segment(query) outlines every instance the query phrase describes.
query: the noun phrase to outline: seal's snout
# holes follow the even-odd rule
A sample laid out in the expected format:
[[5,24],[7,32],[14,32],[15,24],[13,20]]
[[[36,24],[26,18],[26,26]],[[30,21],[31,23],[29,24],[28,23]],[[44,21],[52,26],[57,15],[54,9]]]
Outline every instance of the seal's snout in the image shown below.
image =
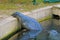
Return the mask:
[[17,17],[15,16],[19,15],[19,12],[16,12],[12,14],[13,17]]
[[17,17],[16,16],[15,12],[14,14],[12,14],[13,17]]

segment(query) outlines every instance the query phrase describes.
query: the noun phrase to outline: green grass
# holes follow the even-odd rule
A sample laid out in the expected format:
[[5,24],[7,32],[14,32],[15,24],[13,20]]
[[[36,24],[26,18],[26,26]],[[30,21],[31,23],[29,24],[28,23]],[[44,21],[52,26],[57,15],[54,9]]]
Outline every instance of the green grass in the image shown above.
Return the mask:
[[35,5],[33,5],[32,0],[15,0],[15,2],[14,0],[12,4],[11,2],[5,3],[0,3],[0,10],[7,10],[11,9],[16,10],[14,9],[22,11],[28,11],[39,8],[52,5],[56,4],[60,4],[60,2],[58,3],[43,3],[43,0],[37,0],[37,4]]
[[0,10],[5,9],[3,10],[8,9],[14,9],[19,8],[14,4],[0,4]]

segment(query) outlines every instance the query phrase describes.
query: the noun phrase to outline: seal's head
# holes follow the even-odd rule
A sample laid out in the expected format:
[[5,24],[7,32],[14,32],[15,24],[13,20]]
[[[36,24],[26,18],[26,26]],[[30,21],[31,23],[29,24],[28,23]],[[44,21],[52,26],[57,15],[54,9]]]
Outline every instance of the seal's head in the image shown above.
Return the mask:
[[17,15],[21,14],[18,12],[16,12],[12,14],[13,17],[17,17]]

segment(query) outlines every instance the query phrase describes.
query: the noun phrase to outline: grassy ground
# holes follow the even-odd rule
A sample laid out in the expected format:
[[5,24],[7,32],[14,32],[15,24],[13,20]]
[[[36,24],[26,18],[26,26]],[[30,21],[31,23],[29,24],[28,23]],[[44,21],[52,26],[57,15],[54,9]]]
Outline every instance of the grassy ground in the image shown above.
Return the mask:
[[43,3],[43,0],[41,1],[42,0],[37,0],[37,4],[35,5],[33,5],[32,0],[29,1],[23,0],[19,3],[9,3],[11,2],[7,3],[0,3],[0,15],[4,14],[3,15],[5,14],[10,15],[15,12],[17,11],[20,12],[24,12],[33,10],[39,8],[52,5],[59,4],[60,4],[60,2],[58,3]]
[[18,1],[14,1],[19,3],[14,4],[16,3],[0,3],[0,10],[9,10],[10,9],[23,11],[28,11],[39,8],[52,5],[56,4],[60,4],[60,3],[43,3],[43,0],[37,0],[37,4],[35,5],[33,5],[32,0],[27,1],[29,0],[20,0],[20,4]]

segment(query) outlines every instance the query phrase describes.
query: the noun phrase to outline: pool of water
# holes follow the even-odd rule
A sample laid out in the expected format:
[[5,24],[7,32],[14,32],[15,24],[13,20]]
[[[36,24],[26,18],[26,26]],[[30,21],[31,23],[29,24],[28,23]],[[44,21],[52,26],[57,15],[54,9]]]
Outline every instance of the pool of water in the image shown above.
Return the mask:
[[[49,29],[45,29],[49,31],[52,30],[57,30],[60,34],[60,20],[52,19],[53,20],[48,20],[50,21],[50,25],[47,25],[47,28]],[[49,38],[49,36],[48,32],[44,30],[44,31],[37,36],[36,40],[49,40],[48,36]],[[47,20],[46,22],[48,22]]]

